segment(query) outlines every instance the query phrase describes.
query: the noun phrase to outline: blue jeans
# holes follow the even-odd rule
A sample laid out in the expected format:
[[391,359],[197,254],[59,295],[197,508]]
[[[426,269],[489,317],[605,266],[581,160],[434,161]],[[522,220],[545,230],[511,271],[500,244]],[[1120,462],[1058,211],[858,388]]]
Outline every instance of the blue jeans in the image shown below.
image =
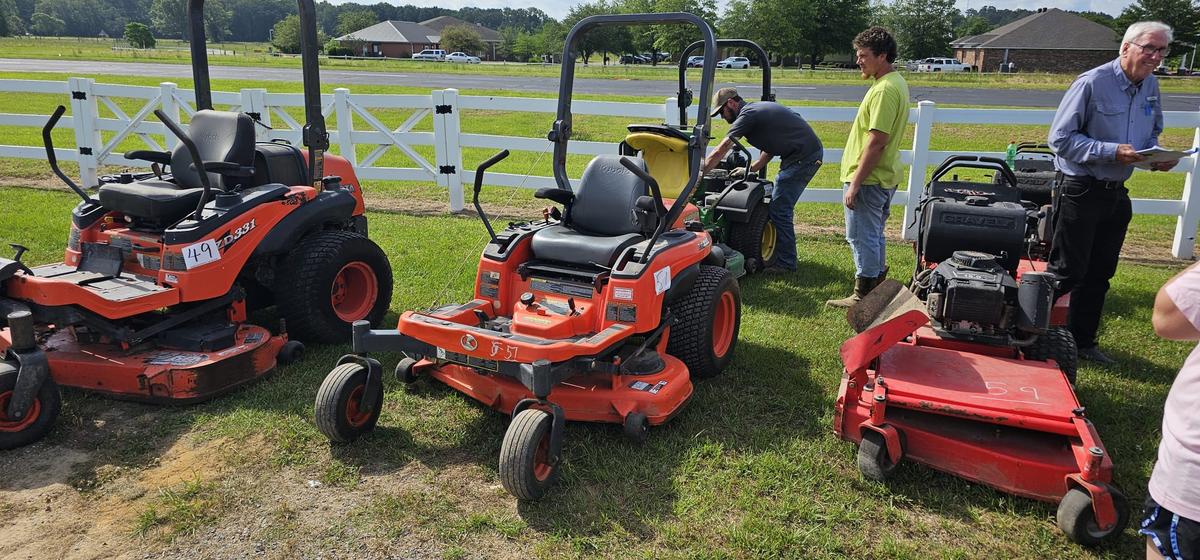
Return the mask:
[[[862,185],[855,198],[855,209],[844,208],[846,228],[846,238],[851,246],[857,277],[872,278],[880,276],[884,271],[886,265],[884,228],[890,213],[890,204],[896,188],[885,188],[879,185]],[[846,182],[844,190],[850,186]]]
[[797,252],[793,218],[795,205],[821,165],[821,158],[791,164],[781,169],[776,179],[771,201],[768,210],[769,219],[774,224],[777,237],[776,245],[777,257],[775,266],[790,270],[796,270],[798,266],[797,259]]

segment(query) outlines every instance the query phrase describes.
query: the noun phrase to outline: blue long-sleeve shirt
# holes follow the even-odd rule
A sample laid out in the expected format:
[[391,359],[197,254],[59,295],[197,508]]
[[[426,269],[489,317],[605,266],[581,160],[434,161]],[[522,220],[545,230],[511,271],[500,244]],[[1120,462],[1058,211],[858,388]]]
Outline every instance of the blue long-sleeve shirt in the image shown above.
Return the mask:
[[1156,145],[1163,126],[1160,91],[1157,78],[1151,74],[1139,84],[1133,84],[1124,73],[1117,59],[1079,75],[1064,95],[1056,112],[1048,137],[1048,143],[1055,153],[1055,166],[1066,175],[1088,176],[1107,181],[1124,181],[1133,173],[1132,166],[1115,161],[1118,144],[1130,144],[1136,151]]

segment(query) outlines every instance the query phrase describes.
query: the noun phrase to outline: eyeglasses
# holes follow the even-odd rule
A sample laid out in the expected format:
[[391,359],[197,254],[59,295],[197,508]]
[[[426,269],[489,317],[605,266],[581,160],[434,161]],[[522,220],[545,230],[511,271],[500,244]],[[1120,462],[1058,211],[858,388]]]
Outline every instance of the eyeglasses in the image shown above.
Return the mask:
[[1140,47],[1144,54],[1149,54],[1152,56],[1165,56],[1170,47],[1153,48],[1149,45],[1145,45],[1133,42],[1129,43]]

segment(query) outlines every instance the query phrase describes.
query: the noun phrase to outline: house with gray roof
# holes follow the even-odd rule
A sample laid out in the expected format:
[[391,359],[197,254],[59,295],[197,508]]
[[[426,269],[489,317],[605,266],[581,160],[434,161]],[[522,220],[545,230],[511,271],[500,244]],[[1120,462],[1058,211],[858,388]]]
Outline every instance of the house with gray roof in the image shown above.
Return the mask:
[[486,52],[480,53],[467,53],[480,56],[486,60],[496,60],[496,54],[503,39],[499,32],[476,23],[469,22],[452,16],[439,16],[419,23],[434,30],[440,34],[446,27],[459,26],[470,28],[478,34],[484,43]]
[[437,48],[440,41],[440,32],[418,23],[405,21],[388,20],[337,38],[341,45],[354,49],[357,56],[377,56],[395,58],[410,58],[413,54],[429,48]]
[[958,39],[950,43],[956,58],[980,71],[998,71],[1002,65],[1013,63],[1017,72],[1035,71],[1065,73],[1079,73],[1116,58],[1120,48],[1120,38],[1117,32],[1106,26],[1056,8],[1042,8],[1033,14],[982,34]]

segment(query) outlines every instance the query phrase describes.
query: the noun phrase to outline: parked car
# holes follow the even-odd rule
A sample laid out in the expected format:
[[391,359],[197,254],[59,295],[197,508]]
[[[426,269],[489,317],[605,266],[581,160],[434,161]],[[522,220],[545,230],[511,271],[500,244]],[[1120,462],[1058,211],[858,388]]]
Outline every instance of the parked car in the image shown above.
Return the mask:
[[717,68],[744,69],[748,69],[750,66],[750,62],[748,58],[744,57],[729,57],[723,60],[722,60],[717,63]]
[[932,58],[927,58],[908,61],[904,64],[905,69],[911,72],[918,71],[920,64],[932,63],[936,59],[931,57]]
[[955,59],[949,58],[934,58],[927,62],[923,62],[918,65],[917,71],[922,72],[966,72],[971,70],[971,67]]
[[625,54],[620,56],[618,62],[622,64],[643,64],[649,62],[647,58],[641,55],[629,54]]
[[1170,74],[1170,70],[1165,63],[1161,63],[1153,70],[1153,74],[1163,76]]
[[445,56],[445,61],[453,63],[462,63],[477,64],[481,62],[480,57],[472,56],[462,52],[454,52]]
[[446,51],[442,49],[425,49],[411,56],[413,60],[421,60],[444,61],[446,58]]
[[692,68],[698,68],[703,66],[704,56],[690,56],[687,62],[687,67]]

